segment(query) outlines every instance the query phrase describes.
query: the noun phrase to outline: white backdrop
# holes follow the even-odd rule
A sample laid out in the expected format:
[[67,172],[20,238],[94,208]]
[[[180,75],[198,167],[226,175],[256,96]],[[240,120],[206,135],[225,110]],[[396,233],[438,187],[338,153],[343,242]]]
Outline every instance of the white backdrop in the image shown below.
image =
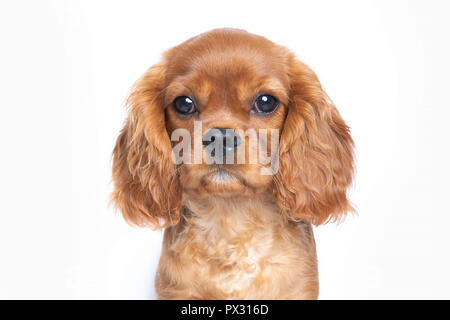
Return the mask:
[[450,5],[447,1],[141,1],[1,1],[0,10],[0,298],[154,298],[153,277],[160,250],[162,233],[129,227],[107,203],[111,187],[111,151],[125,117],[123,102],[131,85],[149,66],[158,61],[161,52],[199,33],[218,27],[237,27],[259,34],[290,48],[318,74],[325,88],[350,126],[357,146],[357,176],[351,197],[360,212],[339,224],[316,227],[322,299],[407,298],[450,298],[450,255],[450,210],[448,205],[450,173],[449,128],[450,104],[448,99],[450,67],[449,21]]

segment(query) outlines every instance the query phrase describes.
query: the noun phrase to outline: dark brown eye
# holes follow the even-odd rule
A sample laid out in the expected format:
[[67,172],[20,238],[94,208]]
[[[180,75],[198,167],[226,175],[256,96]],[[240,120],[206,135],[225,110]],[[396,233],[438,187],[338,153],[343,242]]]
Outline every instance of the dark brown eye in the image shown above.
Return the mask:
[[262,94],[264,95],[260,95],[254,100],[253,104],[253,108],[256,113],[267,114],[274,112],[277,108],[279,104],[278,100],[274,97],[270,95]]
[[185,96],[180,96],[175,99],[172,104],[175,111],[180,114],[187,115],[192,114],[196,112],[196,107],[194,101],[194,100],[189,97]]

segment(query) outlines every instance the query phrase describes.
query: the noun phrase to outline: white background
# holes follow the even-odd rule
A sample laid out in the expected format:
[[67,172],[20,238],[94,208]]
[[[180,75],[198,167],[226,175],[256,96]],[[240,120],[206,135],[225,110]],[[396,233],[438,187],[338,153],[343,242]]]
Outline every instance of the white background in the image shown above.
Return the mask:
[[290,48],[318,74],[325,88],[350,126],[357,146],[357,176],[351,196],[359,211],[339,225],[326,225],[315,229],[320,269],[321,299],[450,298],[450,271],[449,144],[450,6],[448,1],[242,1],[1,1],[0,9],[0,298],[154,298],[153,277],[160,250],[161,232],[130,228],[107,203],[111,187],[111,151],[126,114],[122,105],[132,84],[148,67],[158,61],[161,52],[199,33],[218,27],[237,27],[259,34]]

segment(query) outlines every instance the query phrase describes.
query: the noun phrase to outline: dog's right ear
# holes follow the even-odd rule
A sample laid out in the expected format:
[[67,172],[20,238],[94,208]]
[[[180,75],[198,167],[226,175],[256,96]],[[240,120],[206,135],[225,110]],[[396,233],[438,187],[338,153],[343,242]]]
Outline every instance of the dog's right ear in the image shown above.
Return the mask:
[[281,136],[279,154],[279,169],[276,176],[275,196],[279,205],[292,220],[303,219],[317,225],[330,221],[334,221],[354,210],[347,196],[347,190],[352,182],[354,171],[353,141],[348,127],[323,89],[315,73],[308,67],[291,55],[290,60],[290,69],[291,87],[289,109]]
[[172,148],[165,124],[164,106],[162,100],[164,65],[160,63],[150,68],[135,84],[127,101],[129,112],[128,118],[117,140],[113,153],[113,161],[112,174],[114,185],[112,200],[121,211],[126,221],[132,225],[148,227],[155,229],[163,228],[178,222],[181,199],[181,195],[177,169],[171,158]]

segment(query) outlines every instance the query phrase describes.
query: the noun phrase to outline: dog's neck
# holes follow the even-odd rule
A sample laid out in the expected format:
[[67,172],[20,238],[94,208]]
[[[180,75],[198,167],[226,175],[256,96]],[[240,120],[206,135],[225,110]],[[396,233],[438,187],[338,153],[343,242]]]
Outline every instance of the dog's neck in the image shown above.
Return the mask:
[[209,234],[214,238],[221,238],[244,232],[249,232],[256,229],[265,229],[274,224],[278,225],[287,223],[287,220],[270,192],[265,192],[252,197],[241,197],[237,196],[230,198],[212,196],[207,198],[199,199],[191,197],[186,197],[184,203],[185,207],[184,218],[188,224],[201,230]]
[[160,296],[168,298],[187,297],[195,298],[206,297],[225,299],[265,298],[298,299],[313,298],[317,297],[317,267],[313,234],[310,223],[291,222],[279,207],[271,193],[263,193],[252,198],[236,196],[230,198],[210,197],[203,199],[185,197],[180,222],[165,230],[163,249],[159,269],[159,279],[157,286]]

